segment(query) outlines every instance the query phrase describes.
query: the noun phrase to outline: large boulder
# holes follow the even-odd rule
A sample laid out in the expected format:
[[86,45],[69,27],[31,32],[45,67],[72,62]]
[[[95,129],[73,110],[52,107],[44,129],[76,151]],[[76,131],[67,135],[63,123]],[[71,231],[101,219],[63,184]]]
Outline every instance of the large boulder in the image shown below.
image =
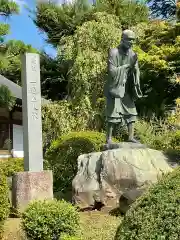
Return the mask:
[[126,143],[121,143],[110,147],[113,148],[100,152],[95,152],[79,156],[78,161],[78,171],[72,183],[73,189],[73,199],[74,203],[79,205],[82,208],[90,207],[95,208],[99,206],[109,210],[113,209],[120,206],[120,210],[124,212],[128,209],[129,205],[134,202],[136,198],[140,196],[147,188],[150,184],[155,183],[162,174],[172,171],[172,168],[169,166],[167,157],[160,151],[154,150],[140,144]]

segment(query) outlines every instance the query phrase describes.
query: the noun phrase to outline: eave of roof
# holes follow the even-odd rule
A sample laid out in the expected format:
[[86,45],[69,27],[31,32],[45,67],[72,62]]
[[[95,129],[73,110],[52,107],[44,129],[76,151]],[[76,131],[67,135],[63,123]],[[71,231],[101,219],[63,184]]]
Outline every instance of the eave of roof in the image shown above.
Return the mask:
[[[22,100],[22,87],[18,85],[4,77],[5,76],[0,75],[0,85],[4,85],[7,86],[14,96],[15,97]],[[49,103],[49,101],[43,98],[41,98],[41,101],[42,105]]]

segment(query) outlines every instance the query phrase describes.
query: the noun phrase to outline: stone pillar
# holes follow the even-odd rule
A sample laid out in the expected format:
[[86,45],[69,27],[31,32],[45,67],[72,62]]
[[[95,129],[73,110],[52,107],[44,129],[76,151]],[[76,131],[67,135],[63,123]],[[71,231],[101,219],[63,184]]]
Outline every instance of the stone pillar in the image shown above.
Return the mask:
[[40,59],[38,54],[26,53],[22,59],[22,95],[23,117],[23,125],[24,167],[25,172],[16,173],[13,177],[12,182],[12,200],[13,206],[17,209],[21,211],[27,206],[29,202],[33,200],[53,199],[53,179],[51,171],[43,171],[43,161],[42,138],[42,133],[41,110],[41,98],[40,75]]

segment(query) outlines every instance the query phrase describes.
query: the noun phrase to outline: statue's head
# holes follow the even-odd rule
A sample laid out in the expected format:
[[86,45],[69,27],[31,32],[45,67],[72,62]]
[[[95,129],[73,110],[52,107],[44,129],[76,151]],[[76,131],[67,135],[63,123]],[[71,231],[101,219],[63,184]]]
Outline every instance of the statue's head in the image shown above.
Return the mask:
[[132,46],[136,38],[135,33],[133,31],[126,29],[128,30],[124,30],[122,33],[122,37],[121,44],[125,49],[130,49]]

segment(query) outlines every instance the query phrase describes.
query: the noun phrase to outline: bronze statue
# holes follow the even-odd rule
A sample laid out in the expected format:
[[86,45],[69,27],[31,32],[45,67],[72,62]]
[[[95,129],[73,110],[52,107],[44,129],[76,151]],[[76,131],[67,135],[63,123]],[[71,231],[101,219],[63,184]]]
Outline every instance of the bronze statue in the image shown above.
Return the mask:
[[123,122],[127,123],[129,139],[127,140],[134,143],[138,142],[134,138],[134,123],[136,120],[137,113],[135,104],[135,100],[142,97],[142,93],[140,87],[140,71],[139,71],[137,55],[132,49],[132,46],[135,40],[135,33],[130,30],[124,30],[122,34],[122,39],[120,45],[116,48],[110,49],[108,59],[108,74],[107,81],[105,85],[106,107],[107,133],[107,144],[110,144],[112,141],[112,133],[115,125]]

